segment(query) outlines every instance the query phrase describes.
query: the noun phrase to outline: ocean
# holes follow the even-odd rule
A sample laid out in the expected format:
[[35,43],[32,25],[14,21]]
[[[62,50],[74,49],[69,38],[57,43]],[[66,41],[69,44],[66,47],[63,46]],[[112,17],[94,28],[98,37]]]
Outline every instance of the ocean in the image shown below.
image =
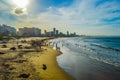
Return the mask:
[[120,37],[74,37],[72,38],[59,38],[51,40],[50,41],[51,44],[49,45],[53,46],[54,49],[56,49],[56,47],[59,47],[61,52],[63,53],[63,54],[57,57],[57,61],[60,67],[64,69],[67,73],[75,78],[75,80],[109,80],[120,80],[120,77],[117,75],[120,75]]

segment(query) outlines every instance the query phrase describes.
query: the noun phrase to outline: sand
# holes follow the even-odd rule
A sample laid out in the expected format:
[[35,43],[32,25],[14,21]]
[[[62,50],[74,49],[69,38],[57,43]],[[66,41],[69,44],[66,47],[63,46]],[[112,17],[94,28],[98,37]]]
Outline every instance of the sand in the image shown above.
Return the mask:
[[[31,62],[35,65],[35,67],[42,79],[47,80],[71,80],[73,79],[69,76],[67,76],[69,75],[65,73],[58,65],[56,60],[56,56],[60,55],[61,53],[61,52],[53,50],[51,47],[47,47],[44,49],[48,49],[42,53],[40,57],[38,54],[38,56],[31,58],[30,57]],[[47,69],[45,70],[42,69],[42,65],[45,64],[47,65]]]
[[[39,52],[37,52],[33,49],[18,49],[15,51],[10,51],[9,48],[13,46],[16,46],[16,44],[11,42],[12,43],[8,43],[5,45],[8,45],[8,48],[1,48],[2,44],[0,44],[0,52],[6,53],[4,54],[0,54],[0,80],[73,80],[73,78],[67,74],[64,70],[59,67],[57,62],[56,59],[57,56],[61,55],[61,52],[59,51],[53,50],[52,47],[48,46],[41,47],[43,51]],[[43,64],[46,64],[47,68],[46,70],[43,70]],[[27,45],[27,46],[31,46],[29,45]],[[25,44],[21,44],[23,45]],[[26,47],[26,43],[25,45]]]

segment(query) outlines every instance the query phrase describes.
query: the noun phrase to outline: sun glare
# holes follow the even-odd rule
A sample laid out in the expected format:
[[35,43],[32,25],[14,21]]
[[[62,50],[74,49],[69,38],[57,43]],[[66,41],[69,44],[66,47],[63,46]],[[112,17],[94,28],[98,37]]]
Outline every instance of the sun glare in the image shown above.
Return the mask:
[[28,6],[29,0],[13,0],[14,4],[16,4],[17,7],[22,8],[26,8],[27,4]]

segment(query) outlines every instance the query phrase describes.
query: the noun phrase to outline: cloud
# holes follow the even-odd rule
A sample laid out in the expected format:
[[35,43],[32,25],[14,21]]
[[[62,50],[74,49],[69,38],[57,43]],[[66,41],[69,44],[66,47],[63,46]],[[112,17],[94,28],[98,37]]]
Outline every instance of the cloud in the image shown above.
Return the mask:
[[27,12],[26,8],[15,8],[13,11],[14,14],[19,16],[22,15],[26,15],[27,13]]
[[[78,32],[79,34],[80,30],[83,34],[98,34],[97,31],[100,30],[99,33],[104,31],[102,31],[103,28],[101,29],[98,28],[104,26],[104,27],[109,34],[109,29],[111,33],[112,35],[112,30],[111,32],[110,28],[114,26],[114,27],[118,27],[119,24],[120,26],[120,17],[119,19],[120,13],[120,1],[114,0],[101,1],[95,0],[75,0],[76,2],[70,6],[55,7],[51,6],[47,7],[48,8],[44,11],[36,13],[38,15],[32,15],[35,17],[30,18],[34,24],[35,21],[35,24],[55,24],[61,25],[59,24],[64,24],[64,26],[62,25],[60,26],[64,27],[71,28],[71,31],[74,30]],[[106,33],[107,35],[107,32],[103,33],[105,34]],[[118,33],[119,35],[119,32],[115,32]],[[63,32],[65,30],[64,28]],[[96,33],[91,33],[94,32]],[[113,32],[114,34],[114,31]]]
[[[47,11],[43,12],[42,11],[39,15],[39,17],[44,18],[43,20],[47,20],[46,19],[50,22],[62,23],[73,24],[82,24],[95,26],[96,25],[103,24],[103,26],[105,22],[101,21],[104,19],[108,19],[110,20],[112,19],[120,16],[119,7],[120,7],[119,4],[120,2],[116,3],[116,1],[114,0],[115,1],[100,2],[99,1],[99,6],[98,3],[96,8],[96,4],[98,0],[82,0],[69,7],[58,7],[60,8],[49,7]],[[107,22],[108,24],[111,22]],[[102,4],[101,6],[100,3]],[[115,21],[114,22],[115,24]]]
[[[19,27],[22,26],[23,28],[24,24],[26,27],[27,25],[30,26],[31,24],[31,27],[35,25],[36,26],[43,26],[48,29],[55,27],[59,28],[63,31],[64,31],[68,28],[72,31],[77,31],[78,33],[82,32],[84,34],[99,34],[104,31],[105,28],[107,30],[103,33],[105,34],[109,33],[114,34],[114,31],[112,33],[112,29],[111,28],[115,27],[114,30],[117,26],[116,33],[120,34],[120,31],[117,31],[118,27],[120,29],[120,8],[120,1],[118,0],[71,0],[72,2],[63,3],[66,1],[70,1],[69,0],[59,0],[56,5],[56,1],[58,0],[51,0],[49,1],[45,0],[30,0],[32,1],[27,8],[28,9],[22,8],[15,8],[15,6],[5,7],[5,3],[1,5],[1,2],[0,5],[1,15],[3,15],[3,14],[8,16],[11,12],[12,10],[12,16],[15,16],[17,22],[18,20],[19,22]],[[66,4],[70,4],[68,5],[66,7]],[[99,30],[99,33],[96,32]],[[8,14],[8,10],[9,12],[9,14]],[[1,19],[2,20],[5,18]],[[11,3],[10,5],[12,5]],[[15,25],[17,25],[16,23]],[[43,1],[43,4],[42,2]],[[51,2],[52,1],[54,2]],[[60,1],[60,4],[59,2]],[[7,9],[4,9],[5,8]],[[7,11],[7,14],[6,13]],[[13,22],[14,24],[14,21]]]
[[18,20],[15,15],[14,15],[11,13],[13,6],[12,7],[10,3],[9,5],[10,1],[11,0],[0,0],[0,24],[8,24],[8,25],[13,23],[17,23],[18,21]]

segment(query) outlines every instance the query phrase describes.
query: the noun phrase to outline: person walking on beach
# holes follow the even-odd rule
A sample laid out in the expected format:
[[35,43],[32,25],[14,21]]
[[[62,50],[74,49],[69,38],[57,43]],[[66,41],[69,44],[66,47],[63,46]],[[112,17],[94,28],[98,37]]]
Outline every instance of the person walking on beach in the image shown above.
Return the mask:
[[56,50],[60,50],[60,47],[58,47],[58,43],[56,43]]
[[56,50],[58,46],[56,42]]

